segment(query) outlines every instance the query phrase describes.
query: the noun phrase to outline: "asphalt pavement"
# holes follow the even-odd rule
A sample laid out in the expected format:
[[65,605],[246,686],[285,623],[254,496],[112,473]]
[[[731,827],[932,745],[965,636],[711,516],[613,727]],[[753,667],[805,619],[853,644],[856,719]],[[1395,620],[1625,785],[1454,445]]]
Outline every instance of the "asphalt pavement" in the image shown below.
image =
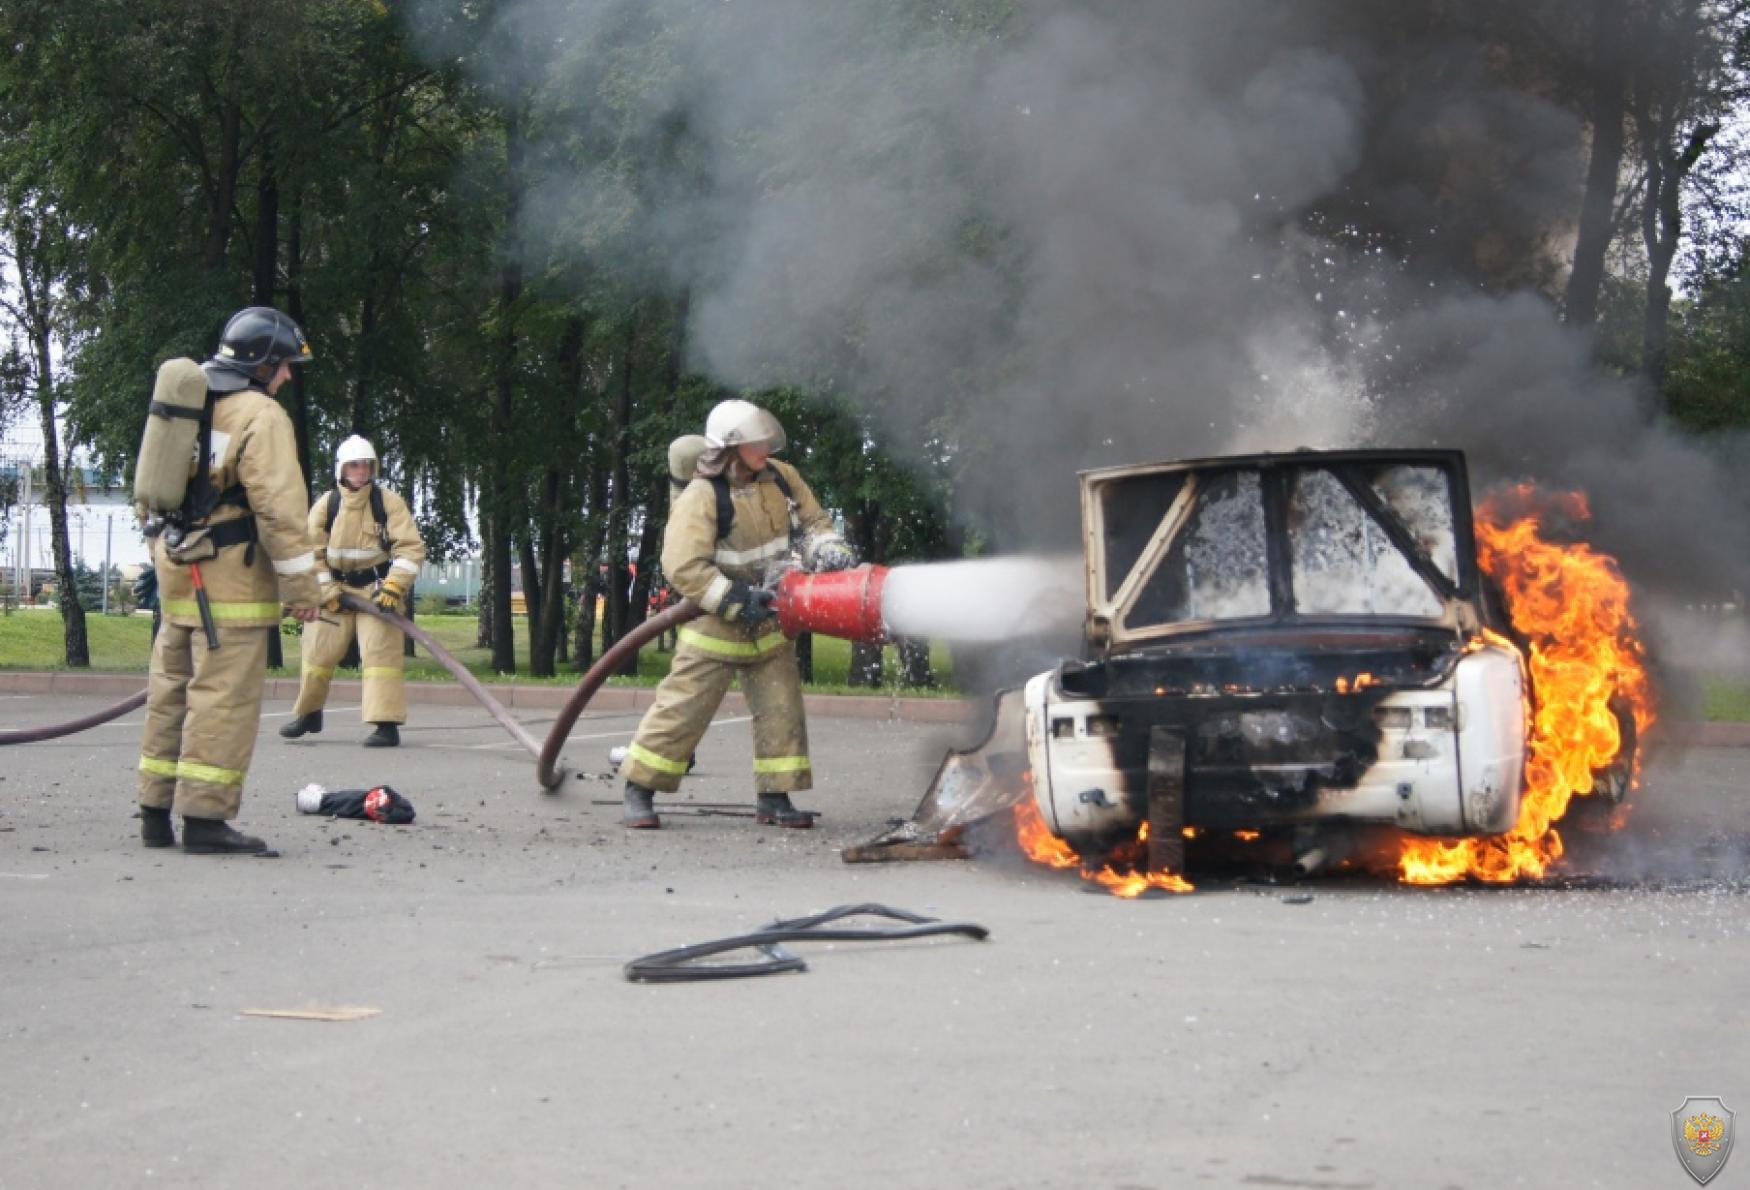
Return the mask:
[[[57,742],[0,749],[0,1187],[800,1186],[1465,1188],[1691,1186],[1673,1151],[1670,1112],[1688,1095],[1719,1095],[1750,1124],[1750,912],[1750,751],[1695,749],[1656,757],[1630,829],[1588,859],[1584,877],[1533,889],[1416,889],[1345,877],[1291,889],[1221,877],[1184,896],[1121,902],[999,850],[970,861],[844,866],[836,853],[913,808],[953,729],[819,716],[810,724],[819,789],[797,800],[824,815],[813,832],[761,828],[736,812],[750,801],[748,723],[732,715],[714,727],[663,831],[619,829],[605,750],[629,738],[637,712],[582,719],[566,752],[578,775],[556,796],[539,791],[526,758],[482,712],[418,706],[398,752],[365,751],[355,707],[332,706],[324,734],[291,744],[276,737],[290,704],[269,703],[239,825],[270,840],[279,859],[214,859],[139,848],[132,810],[140,715]],[[807,973],[673,987],[627,983],[620,969],[633,956],[865,900],[989,926],[990,940],[798,945]],[[310,781],[340,789],[389,782],[417,806],[417,823],[396,828],[296,814],[294,792]],[[71,719],[107,700],[13,695],[0,700],[0,726]],[[308,1009],[376,1009],[367,1019],[323,1022],[243,1014]],[[1750,1186],[1748,1151],[1734,1155],[1711,1187]],[[525,711],[537,736],[552,712]]]

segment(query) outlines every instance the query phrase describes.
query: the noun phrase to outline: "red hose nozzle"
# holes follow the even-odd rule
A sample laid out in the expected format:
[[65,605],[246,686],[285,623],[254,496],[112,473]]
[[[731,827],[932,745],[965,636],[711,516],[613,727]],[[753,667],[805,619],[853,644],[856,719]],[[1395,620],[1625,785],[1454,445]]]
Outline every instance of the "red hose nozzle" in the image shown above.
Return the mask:
[[782,576],[776,588],[776,607],[782,632],[793,638],[805,630],[856,641],[875,643],[887,639],[882,610],[882,591],[888,571],[886,567],[866,564],[849,570],[815,574],[791,571]]

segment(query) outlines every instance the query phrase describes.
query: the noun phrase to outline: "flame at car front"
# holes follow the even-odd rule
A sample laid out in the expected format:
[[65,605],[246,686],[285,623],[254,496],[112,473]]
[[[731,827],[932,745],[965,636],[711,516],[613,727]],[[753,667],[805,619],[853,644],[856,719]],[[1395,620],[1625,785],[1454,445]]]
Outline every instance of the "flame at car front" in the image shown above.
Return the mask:
[[1067,843],[1053,835],[1040,813],[1033,797],[1027,796],[1014,807],[1016,838],[1023,853],[1032,861],[1054,868],[1076,868],[1084,879],[1097,883],[1119,898],[1135,898],[1152,888],[1173,892],[1191,892],[1194,886],[1179,874],[1144,870],[1148,825],[1145,820],[1140,826],[1134,844],[1114,850],[1113,859],[1126,866],[1123,870],[1111,864],[1095,869],[1084,865],[1076,851]]
[[[1596,774],[1612,766],[1626,744],[1612,699],[1625,702],[1639,739],[1656,719],[1644,645],[1630,605],[1629,588],[1614,560],[1583,543],[1562,545],[1547,538],[1545,523],[1551,513],[1576,521],[1590,518],[1583,493],[1548,494],[1521,484],[1483,502],[1475,516],[1479,563],[1504,594],[1508,618],[1530,650],[1525,660],[1535,694],[1523,795],[1516,825],[1505,835],[1457,840],[1405,838],[1398,859],[1398,877],[1407,883],[1444,884],[1468,878],[1498,884],[1542,876],[1564,852],[1557,826],[1575,799],[1593,794]],[[1533,510],[1517,516],[1509,510],[1529,507]]]

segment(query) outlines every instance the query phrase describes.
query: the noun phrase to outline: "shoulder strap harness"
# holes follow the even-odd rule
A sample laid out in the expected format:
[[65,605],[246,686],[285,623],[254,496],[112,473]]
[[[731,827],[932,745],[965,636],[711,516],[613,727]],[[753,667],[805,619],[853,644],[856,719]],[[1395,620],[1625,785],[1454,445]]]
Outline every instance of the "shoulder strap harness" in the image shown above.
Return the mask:
[[[379,547],[385,554],[392,554],[392,545],[387,528],[387,515],[380,486],[373,480],[368,493],[369,505],[376,530]],[[336,576],[347,585],[362,586],[386,577],[393,560],[387,559],[376,566],[356,571],[335,571]],[[326,532],[331,535],[341,503],[341,492],[338,486],[329,492],[326,502]]]
[[[710,478],[715,494],[716,506],[717,540],[721,541],[727,538],[733,525],[734,511],[730,483],[726,476],[719,474]],[[786,500],[789,514],[791,536],[793,543],[800,535],[801,528],[797,501],[787,480],[775,466],[766,470]]]

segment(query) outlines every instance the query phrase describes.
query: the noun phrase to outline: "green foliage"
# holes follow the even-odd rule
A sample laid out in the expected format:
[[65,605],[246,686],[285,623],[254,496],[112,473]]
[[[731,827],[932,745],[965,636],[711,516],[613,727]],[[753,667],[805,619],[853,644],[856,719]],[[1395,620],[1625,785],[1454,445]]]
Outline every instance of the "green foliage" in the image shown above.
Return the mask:
[[1698,431],[1733,430],[1750,424],[1750,312],[1750,277],[1743,252],[1718,275],[1707,279],[1700,294],[1673,307],[1672,347],[1664,394],[1667,408],[1675,419]]

